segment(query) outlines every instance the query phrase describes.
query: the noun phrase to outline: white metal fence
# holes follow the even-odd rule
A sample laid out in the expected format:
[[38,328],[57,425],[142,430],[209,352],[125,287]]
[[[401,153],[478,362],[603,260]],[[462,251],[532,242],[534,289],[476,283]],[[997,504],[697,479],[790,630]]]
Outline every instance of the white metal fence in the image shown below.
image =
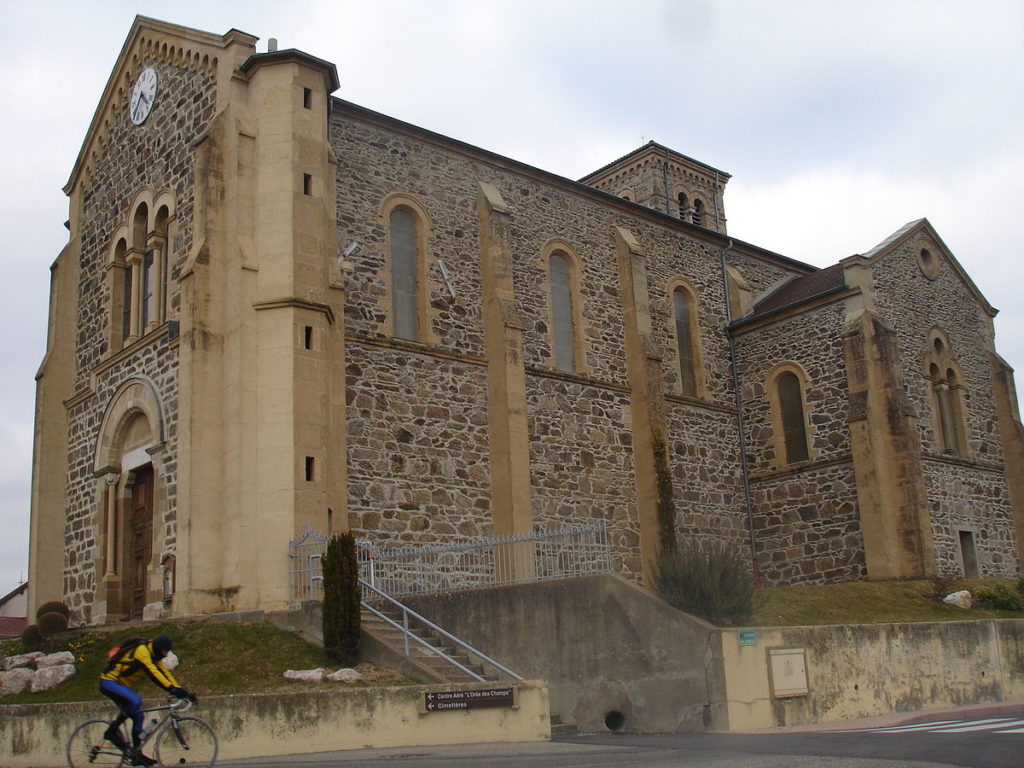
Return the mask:
[[[434,593],[520,582],[572,577],[611,571],[611,556],[606,527],[603,523],[573,525],[553,530],[540,529],[534,533],[418,548],[381,548],[364,539],[357,539],[361,578],[380,591],[395,596]],[[322,598],[320,561],[329,538],[308,530],[303,536],[290,542],[290,575],[291,597],[293,601],[317,600]]]

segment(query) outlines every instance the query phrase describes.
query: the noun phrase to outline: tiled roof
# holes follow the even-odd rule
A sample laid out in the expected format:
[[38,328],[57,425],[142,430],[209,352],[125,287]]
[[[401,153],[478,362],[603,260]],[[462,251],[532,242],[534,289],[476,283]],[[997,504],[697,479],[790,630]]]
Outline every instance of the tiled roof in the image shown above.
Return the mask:
[[21,636],[27,625],[27,619],[24,617],[0,617],[0,638],[17,638]]
[[843,264],[839,263],[804,276],[797,277],[782,286],[770,294],[755,305],[752,316],[760,316],[785,306],[801,303],[810,299],[833,291],[845,285]]

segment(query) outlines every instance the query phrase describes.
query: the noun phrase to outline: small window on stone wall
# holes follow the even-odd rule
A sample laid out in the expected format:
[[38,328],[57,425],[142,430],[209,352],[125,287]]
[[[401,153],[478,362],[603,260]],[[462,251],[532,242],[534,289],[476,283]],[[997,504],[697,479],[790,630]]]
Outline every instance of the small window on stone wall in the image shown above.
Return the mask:
[[397,208],[390,213],[390,240],[392,300],[394,335],[399,338],[418,341],[420,335],[419,322],[419,260],[417,250],[418,236],[416,219],[410,211],[404,208]]
[[550,279],[552,327],[556,368],[563,371],[575,371],[576,330],[574,320],[571,266],[565,254],[554,252],[549,259]]
[[781,374],[776,381],[779,408],[785,454],[785,463],[792,464],[807,461],[809,457],[801,381],[795,373],[787,371]]
[[695,199],[693,204],[692,223],[701,226],[705,226],[705,210],[703,202],[697,199]]
[[699,376],[696,331],[696,303],[692,294],[687,288],[678,285],[672,292],[675,337],[680,379],[680,393],[686,396],[697,397],[699,392]]
[[930,347],[929,361],[926,376],[931,388],[934,422],[935,447],[944,454],[963,456],[967,455],[967,443],[964,396],[965,390],[955,361],[950,352],[949,347],[940,336],[941,331],[934,331]]

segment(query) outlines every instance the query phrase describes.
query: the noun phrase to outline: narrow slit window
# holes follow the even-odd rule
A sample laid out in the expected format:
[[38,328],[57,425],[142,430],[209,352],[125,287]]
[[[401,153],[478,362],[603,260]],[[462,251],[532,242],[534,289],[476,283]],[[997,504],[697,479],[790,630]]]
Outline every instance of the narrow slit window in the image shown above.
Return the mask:
[[147,248],[144,252],[142,267],[141,303],[140,304],[141,316],[139,333],[144,334],[149,323],[155,316],[155,262],[153,249]]
[[303,107],[307,109],[312,109],[312,90],[309,88],[303,88]]
[[408,211],[398,208],[390,214],[390,242],[392,303],[394,335],[399,338],[411,340],[419,340],[418,296],[419,284],[418,278],[417,233],[416,221]]
[[305,480],[311,483],[314,479],[315,473],[315,462],[314,457],[306,456],[305,459]]
[[681,391],[683,395],[696,396],[696,373],[694,363],[694,349],[692,327],[692,303],[688,294],[683,288],[676,288],[673,293],[673,301],[675,321],[677,352],[679,360]]
[[304,349],[308,350],[312,350],[313,328],[308,325],[304,327]]
[[303,194],[308,196],[312,195],[312,174],[303,174]]
[[573,322],[573,314],[571,276],[569,265],[565,256],[560,253],[553,253],[549,261],[550,272],[552,315],[555,361],[557,369],[570,372],[575,370],[575,330]]

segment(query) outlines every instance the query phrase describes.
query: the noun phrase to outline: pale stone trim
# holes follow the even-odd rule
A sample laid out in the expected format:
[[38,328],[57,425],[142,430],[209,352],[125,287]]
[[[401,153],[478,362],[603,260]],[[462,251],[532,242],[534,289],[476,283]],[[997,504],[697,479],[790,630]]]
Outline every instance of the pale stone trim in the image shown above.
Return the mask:
[[120,467],[122,463],[117,453],[119,449],[123,431],[134,415],[141,413],[147,419],[153,439],[152,446],[161,445],[164,441],[164,419],[155,384],[147,378],[133,377],[121,385],[108,404],[99,428],[94,457],[94,471],[100,472],[106,467]]

